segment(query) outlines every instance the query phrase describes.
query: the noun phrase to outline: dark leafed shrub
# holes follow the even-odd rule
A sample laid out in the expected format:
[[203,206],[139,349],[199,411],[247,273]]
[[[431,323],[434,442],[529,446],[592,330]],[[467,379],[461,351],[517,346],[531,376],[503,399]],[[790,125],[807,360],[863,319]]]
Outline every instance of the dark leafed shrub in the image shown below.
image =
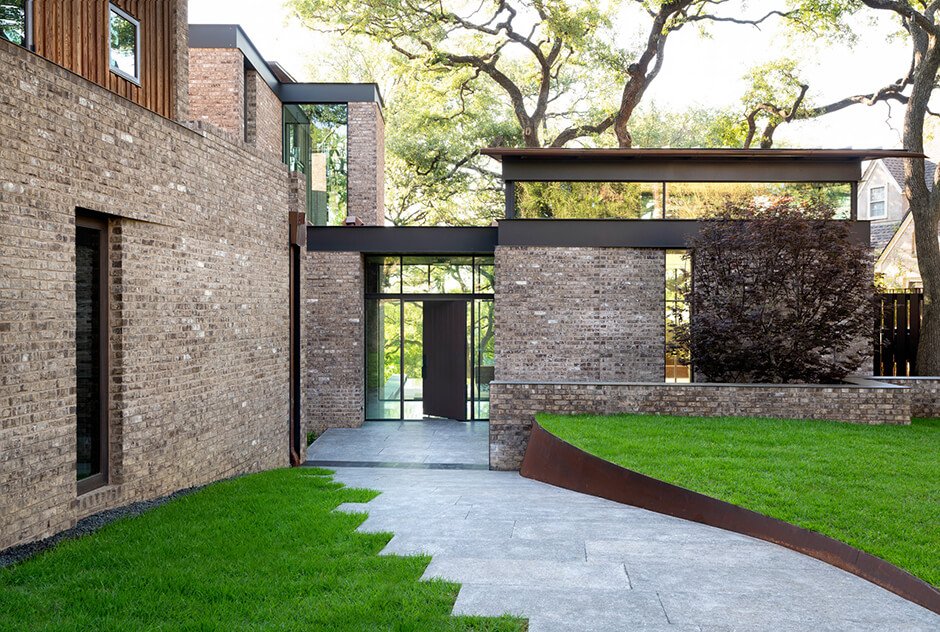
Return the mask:
[[711,382],[820,383],[836,382],[857,369],[869,352],[874,296],[871,255],[868,246],[850,239],[849,222],[821,220],[832,215],[832,209],[821,202],[799,204],[791,198],[783,197],[744,206],[729,206],[705,223],[688,245],[693,257],[693,283],[686,296],[691,308],[691,322],[680,326],[676,340],[690,352],[698,379]]

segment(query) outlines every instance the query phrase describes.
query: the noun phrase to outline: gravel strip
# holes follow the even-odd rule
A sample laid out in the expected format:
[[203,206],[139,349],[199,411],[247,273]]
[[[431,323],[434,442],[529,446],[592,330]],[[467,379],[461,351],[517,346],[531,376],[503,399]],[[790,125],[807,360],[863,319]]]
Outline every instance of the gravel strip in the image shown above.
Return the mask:
[[0,569],[19,563],[56,546],[61,541],[82,537],[93,533],[116,520],[138,516],[150,510],[165,504],[174,499],[188,495],[201,489],[206,486],[200,486],[183,489],[165,496],[150,500],[136,502],[120,507],[104,511],[79,520],[74,527],[39,541],[14,546],[0,552]]

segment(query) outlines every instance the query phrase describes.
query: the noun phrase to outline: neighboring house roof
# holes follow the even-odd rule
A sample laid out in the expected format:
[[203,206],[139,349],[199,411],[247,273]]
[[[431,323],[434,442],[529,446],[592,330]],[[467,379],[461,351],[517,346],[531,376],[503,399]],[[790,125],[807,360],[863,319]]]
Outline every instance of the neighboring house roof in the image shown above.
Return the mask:
[[909,211],[905,216],[901,223],[897,228],[893,235],[880,254],[876,262],[876,268],[880,267],[885,265],[890,257],[901,242],[904,234],[914,219]]
[[[904,159],[893,157],[887,157],[880,159],[885,168],[895,181],[903,192],[904,178]],[[926,158],[925,163],[925,183],[929,190],[933,190],[934,176],[938,164]]]

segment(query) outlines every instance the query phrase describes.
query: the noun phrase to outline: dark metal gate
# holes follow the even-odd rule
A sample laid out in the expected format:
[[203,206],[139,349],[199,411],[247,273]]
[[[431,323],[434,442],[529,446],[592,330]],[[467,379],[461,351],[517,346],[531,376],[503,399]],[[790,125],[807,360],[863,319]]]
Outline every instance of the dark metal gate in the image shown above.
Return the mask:
[[922,290],[910,290],[908,291],[896,291],[880,294],[879,308],[876,317],[874,336],[874,359],[873,374],[877,376],[905,376],[916,375],[916,356],[919,337],[923,298]]

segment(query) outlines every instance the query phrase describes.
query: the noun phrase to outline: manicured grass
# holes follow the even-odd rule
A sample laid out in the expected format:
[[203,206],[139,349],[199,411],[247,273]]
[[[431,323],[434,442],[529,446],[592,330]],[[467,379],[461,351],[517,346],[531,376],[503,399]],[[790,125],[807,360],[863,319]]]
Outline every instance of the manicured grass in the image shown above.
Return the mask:
[[62,543],[53,550],[0,572],[0,630],[276,629],[343,630],[525,630],[524,620],[454,617],[450,614],[459,586],[441,581],[418,582],[430,557],[378,557],[391,536],[353,533],[366,516],[330,512],[342,502],[367,502],[376,492],[341,487],[323,470],[297,469],[274,471],[218,483],[132,519],[117,522],[90,536]]
[[538,422],[547,430],[566,441],[604,459],[642,473],[833,537],[884,559],[940,588],[940,419],[915,420],[911,426],[863,426],[831,422],[729,418],[693,418],[626,415],[604,417],[539,415]]

